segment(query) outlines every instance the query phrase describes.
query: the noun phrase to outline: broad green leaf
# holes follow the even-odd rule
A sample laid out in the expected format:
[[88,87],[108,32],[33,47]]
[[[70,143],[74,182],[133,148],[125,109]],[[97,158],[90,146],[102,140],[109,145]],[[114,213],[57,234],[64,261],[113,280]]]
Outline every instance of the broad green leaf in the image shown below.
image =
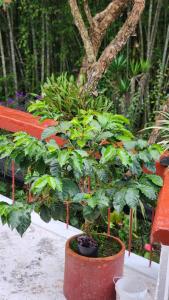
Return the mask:
[[130,164],[130,159],[129,155],[126,150],[122,149],[118,149],[117,151],[117,155],[118,155],[123,165],[126,166]]
[[47,206],[43,205],[40,207],[40,216],[43,221],[47,223],[51,220],[51,212],[49,208]]
[[110,145],[106,148],[102,148],[102,152],[101,150],[102,156],[100,162],[103,164],[111,160],[115,157],[116,153],[116,148],[112,145]]
[[60,147],[59,146],[54,139],[51,139],[47,144],[48,151],[51,152],[55,152],[56,150],[60,150]]
[[82,158],[79,154],[74,152],[72,156],[73,168],[76,170],[74,171],[78,171],[81,175],[82,172],[82,168],[83,164],[82,162]]
[[128,188],[126,192],[125,199],[125,200],[127,204],[130,208],[134,208],[138,205],[139,201],[139,190],[135,188]]
[[97,119],[98,117],[98,120],[101,125],[101,127],[105,128],[108,123],[110,119],[110,115],[106,113],[102,113],[104,114],[98,114]]
[[148,161],[150,162],[146,162],[144,165],[145,168],[154,173],[156,172],[156,165],[155,161]]
[[79,154],[82,158],[90,156],[89,155],[86,151],[82,150],[74,150],[75,152]]
[[65,150],[60,150],[59,153],[58,157],[58,161],[61,167],[63,167],[65,165],[69,158],[70,154],[68,151],[69,150],[63,149]]
[[94,197],[91,197],[88,201],[88,206],[92,208],[93,210],[98,204],[98,199],[97,198],[93,196]]
[[153,174],[146,174],[146,177],[152,182],[156,185],[160,187],[164,186],[163,185],[163,180],[160,176]]
[[138,187],[144,196],[145,195],[148,199],[152,200],[156,200],[157,197],[155,188],[152,186],[140,184],[138,184]]
[[147,150],[143,151],[140,151],[138,155],[139,159],[146,163],[149,162],[150,158],[149,157],[149,152],[148,154]]
[[10,215],[9,216],[8,223],[11,228],[12,229],[16,228],[18,232],[22,235],[26,230],[29,226],[31,222],[31,218],[29,213],[28,212],[24,212],[24,210],[18,210],[20,209],[11,211]]
[[57,186],[56,181],[56,179],[54,177],[50,176],[47,177],[48,185],[54,190],[55,190]]
[[96,209],[92,209],[90,206],[87,206],[83,207],[83,215],[84,219],[86,219],[91,222],[93,222],[100,216],[100,212],[99,209],[95,208]]
[[101,127],[99,123],[100,122],[95,121],[97,120],[93,120],[90,122],[90,126],[93,128],[91,129],[99,132],[101,131]]
[[36,191],[39,190],[39,191],[43,190],[43,189],[48,183],[48,175],[43,175],[43,176],[38,178],[33,184],[32,187],[32,191]]
[[62,183],[61,179],[60,179],[56,177],[55,176],[56,185],[56,189],[60,192],[62,192]]
[[151,156],[154,161],[158,161],[160,158],[161,153],[157,150],[155,149],[149,148],[151,149],[148,149],[149,152]]
[[136,143],[138,142],[134,141],[127,141],[123,142],[123,144],[126,150],[130,151],[131,150],[135,149]]
[[43,140],[48,138],[51,137],[51,136],[56,134],[57,132],[56,127],[50,126],[52,127],[47,127],[43,132],[41,136],[42,141]]
[[126,193],[127,189],[128,188],[122,188],[122,189],[115,193],[113,199],[114,199],[113,201],[113,205],[116,211],[118,212],[122,211],[126,203],[125,198]]
[[20,218],[20,222],[18,226],[16,228],[17,232],[22,236],[24,233],[28,228],[31,224],[31,217],[30,213],[23,213],[21,217]]
[[73,198],[73,202],[80,202],[91,198],[91,195],[87,193],[80,193],[76,194]]
[[66,200],[71,199],[76,195],[79,193],[79,188],[77,184],[71,179],[67,178],[64,178],[62,184],[63,182],[62,189],[63,199]]
[[129,125],[130,123],[130,122],[127,118],[122,115],[112,115],[111,117],[111,121],[114,121],[119,123],[123,123]]
[[140,139],[137,141],[137,144],[138,148],[142,150],[143,149],[147,147],[148,146],[148,142],[144,140]]
[[109,131],[106,131],[98,135],[97,139],[95,140],[98,141],[106,140],[114,136],[114,134],[113,133]]

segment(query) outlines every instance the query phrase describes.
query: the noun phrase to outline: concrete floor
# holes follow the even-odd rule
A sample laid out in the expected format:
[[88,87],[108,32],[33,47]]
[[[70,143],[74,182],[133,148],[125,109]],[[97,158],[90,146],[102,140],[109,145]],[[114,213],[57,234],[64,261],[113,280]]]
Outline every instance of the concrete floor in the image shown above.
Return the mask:
[[[64,261],[64,247],[66,239],[62,236],[50,232],[45,229],[40,227],[37,225],[32,225],[22,239],[14,230],[13,232],[6,226],[0,226],[0,300],[64,300],[63,291],[62,293],[63,285]],[[125,275],[130,276],[136,276],[146,283],[150,296],[148,300],[154,300],[154,294],[156,281],[128,268],[125,268]]]

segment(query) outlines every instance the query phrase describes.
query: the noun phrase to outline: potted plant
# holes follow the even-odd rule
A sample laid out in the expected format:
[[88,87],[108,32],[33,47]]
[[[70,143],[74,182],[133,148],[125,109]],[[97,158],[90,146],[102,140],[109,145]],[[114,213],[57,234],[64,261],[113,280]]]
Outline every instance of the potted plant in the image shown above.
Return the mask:
[[[108,300],[116,296],[113,284],[113,277],[122,277],[125,247],[119,239],[103,234],[97,234],[93,231],[95,224],[101,220],[107,221],[107,209],[123,210],[126,205],[133,209],[139,205],[144,212],[144,204],[156,199],[159,189],[162,185],[162,178],[155,175],[155,161],[159,158],[161,148],[157,145],[148,146],[145,140],[135,140],[133,134],[128,130],[129,122],[124,116],[100,112],[80,110],[78,114],[69,120],[62,120],[55,126],[46,129],[42,135],[42,140],[40,141],[22,132],[14,134],[14,138],[0,137],[0,157],[9,157],[15,160],[20,167],[25,173],[25,184],[29,186],[33,199],[30,203],[19,202],[12,206],[5,203],[0,203],[0,213],[3,224],[7,223],[12,229],[16,228],[21,236],[30,224],[32,210],[38,212],[44,221],[49,222],[51,218],[58,219],[65,203],[71,207],[71,212],[75,211],[74,218],[79,214],[84,225],[82,229],[86,232],[86,236],[74,237],[67,241],[65,253],[65,269],[64,292],[67,299],[104,299]],[[64,146],[59,147],[54,140],[49,137],[56,134],[65,140]],[[153,173],[151,174],[144,174],[142,167],[143,165]],[[88,256],[83,252],[88,250]],[[94,249],[94,253],[89,253]]]

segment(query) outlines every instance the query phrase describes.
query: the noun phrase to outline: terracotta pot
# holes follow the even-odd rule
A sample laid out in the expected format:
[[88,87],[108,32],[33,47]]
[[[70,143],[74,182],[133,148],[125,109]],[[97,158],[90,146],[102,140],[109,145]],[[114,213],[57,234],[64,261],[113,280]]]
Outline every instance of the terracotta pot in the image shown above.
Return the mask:
[[106,257],[102,258],[94,258],[82,256],[73,251],[70,247],[71,241],[77,237],[78,235],[69,239],[66,244],[65,251],[65,262],[64,285],[64,294],[67,300],[116,300],[115,286],[113,282],[113,278],[117,277],[121,277],[123,274],[125,247],[123,243],[117,238],[111,236],[110,238],[117,241],[120,244],[121,248],[120,252],[113,256]]

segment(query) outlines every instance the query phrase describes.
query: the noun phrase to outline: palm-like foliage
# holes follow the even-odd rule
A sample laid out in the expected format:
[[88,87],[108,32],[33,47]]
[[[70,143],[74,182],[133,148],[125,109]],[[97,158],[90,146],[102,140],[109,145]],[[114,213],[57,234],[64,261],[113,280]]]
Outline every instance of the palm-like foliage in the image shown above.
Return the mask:
[[169,114],[168,112],[164,112],[160,111],[162,112],[157,112],[160,114],[161,118],[157,121],[157,125],[146,128],[149,129],[157,130],[158,133],[159,131],[159,140],[158,144],[159,144],[164,147],[165,150],[168,150],[169,148]]

